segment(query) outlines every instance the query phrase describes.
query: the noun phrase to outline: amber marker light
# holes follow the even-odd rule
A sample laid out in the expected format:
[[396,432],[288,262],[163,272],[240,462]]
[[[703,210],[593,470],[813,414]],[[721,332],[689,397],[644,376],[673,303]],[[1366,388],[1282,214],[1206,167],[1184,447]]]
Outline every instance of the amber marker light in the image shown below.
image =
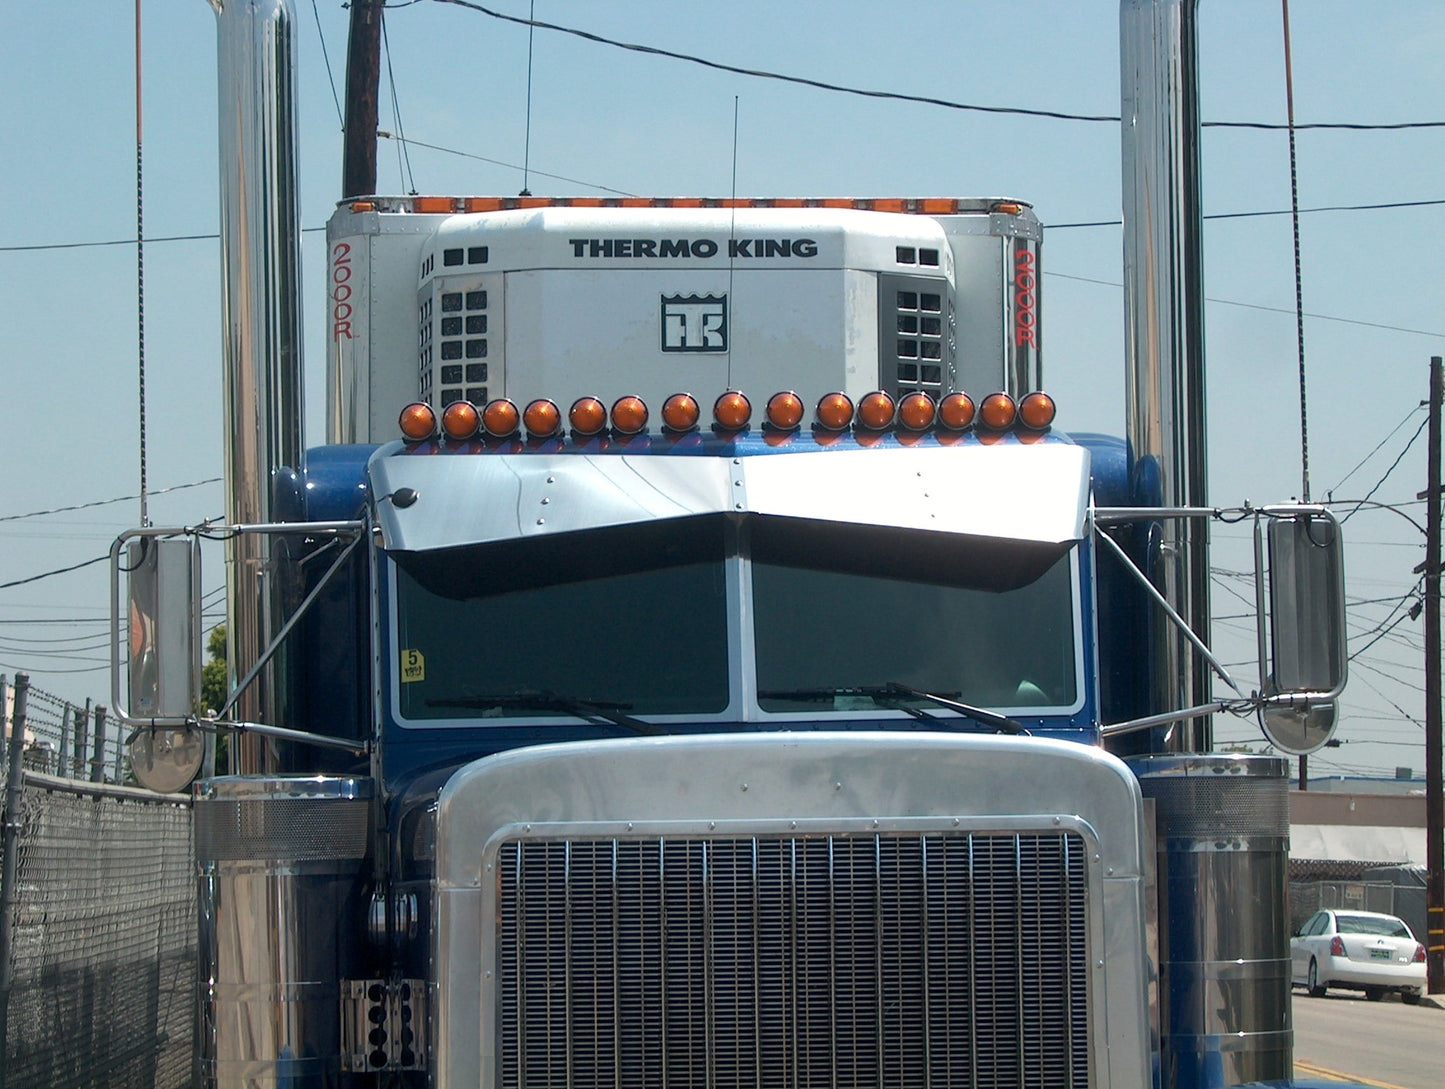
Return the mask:
[[834,392],[825,395],[820,399],[815,409],[815,418],[820,427],[832,431],[842,431],[848,428],[852,422],[854,410],[851,400],[842,392]]
[[497,438],[504,438],[515,434],[519,428],[520,414],[516,405],[507,398],[491,400],[483,409],[482,416],[483,427],[490,436]]
[[990,395],[984,399],[979,409],[979,419],[983,426],[995,431],[1004,431],[1011,427],[1016,420],[1017,410],[1014,401],[1008,394],[1000,392]]
[[446,407],[442,416],[442,430],[447,438],[456,441],[467,441],[475,436],[481,424],[480,416],[475,406],[464,400],[453,402]]
[[628,435],[638,434],[643,431],[647,425],[649,414],[646,404],[638,397],[630,395],[619,398],[613,405],[610,414],[613,429],[621,434]]
[[791,391],[783,391],[774,394],[767,403],[765,413],[769,425],[780,430],[788,431],[797,428],[800,424],[804,414],[804,405],[796,393]]
[[896,409],[894,399],[884,391],[875,391],[866,395],[861,401],[858,408],[858,421],[861,426],[871,431],[883,431],[893,425]]
[[430,405],[424,402],[414,402],[406,406],[402,411],[399,418],[399,427],[405,440],[409,442],[422,442],[432,437],[436,430],[436,415]]
[[1042,431],[1048,429],[1054,421],[1056,409],[1053,399],[1047,394],[1041,391],[1035,391],[1025,396],[1018,405],[1019,418],[1024,427],[1034,431]]
[[560,408],[549,399],[537,399],[530,402],[523,412],[523,423],[530,437],[537,439],[545,439],[554,436],[561,427]]
[[678,393],[669,397],[664,404],[661,414],[665,426],[674,432],[686,432],[696,427],[700,418],[700,406],[694,397],[685,393]]
[[607,418],[607,409],[596,397],[583,397],[574,402],[569,410],[569,426],[580,435],[588,437],[599,434],[606,426]]
[[740,391],[728,391],[718,397],[713,406],[714,419],[721,429],[732,431],[742,430],[748,427],[751,419],[752,407],[748,398]]
[[937,408],[932,398],[926,393],[916,391],[906,395],[899,403],[898,412],[898,422],[905,430],[916,432],[924,431],[932,426],[937,414]]
[[938,406],[938,418],[941,426],[951,431],[963,431],[971,426],[975,418],[976,410],[974,402],[965,392],[955,392],[945,396]]

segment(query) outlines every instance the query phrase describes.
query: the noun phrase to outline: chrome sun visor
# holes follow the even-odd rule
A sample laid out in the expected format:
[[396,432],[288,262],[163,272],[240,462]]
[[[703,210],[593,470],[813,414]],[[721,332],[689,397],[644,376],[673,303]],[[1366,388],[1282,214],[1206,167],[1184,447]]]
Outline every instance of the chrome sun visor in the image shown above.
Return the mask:
[[1083,447],[1053,442],[1034,446],[1007,444],[953,448],[807,452],[777,456],[717,457],[548,454],[410,457],[377,453],[369,468],[384,545],[389,551],[423,551],[714,514],[755,514],[878,527],[1058,544],[1083,539],[1091,484],[1089,454]]

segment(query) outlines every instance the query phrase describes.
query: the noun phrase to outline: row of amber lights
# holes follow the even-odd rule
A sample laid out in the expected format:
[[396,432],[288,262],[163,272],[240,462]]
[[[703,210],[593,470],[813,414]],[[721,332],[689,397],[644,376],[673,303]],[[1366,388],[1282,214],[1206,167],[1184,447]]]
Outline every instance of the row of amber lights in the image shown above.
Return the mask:
[[[829,393],[818,401],[814,415],[817,427],[838,434],[854,426],[869,432],[883,432],[895,427],[918,434],[935,427],[959,433],[975,425],[997,433],[1018,425],[1032,432],[1046,431],[1053,423],[1056,408],[1051,396],[1038,390],[1016,402],[1006,393],[991,394],[977,407],[967,394],[955,391],[938,402],[924,392],[911,392],[898,401],[882,390],[867,394],[857,406],[842,392]],[[465,400],[449,403],[440,420],[442,434],[453,441],[467,441],[484,432],[494,438],[510,438],[524,428],[531,439],[550,439],[562,431],[562,414],[555,401],[536,399],[520,411],[513,401],[504,398],[491,400],[482,409]],[[566,419],[575,434],[586,439],[598,435],[611,424],[613,432],[627,437],[646,430],[650,410],[640,397],[625,395],[608,408],[596,397],[583,397],[572,404]],[[742,431],[751,425],[752,404],[742,392],[729,390],[713,403],[713,420],[722,431]],[[795,431],[802,423],[805,408],[797,393],[786,391],[773,394],[765,408],[766,425],[781,431]],[[691,394],[677,393],[667,399],[661,413],[665,430],[683,434],[699,426],[701,407]],[[425,402],[412,402],[402,412],[398,423],[406,442],[423,442],[436,436],[438,424],[435,410]]]
[[[780,208],[786,209],[815,208],[865,210],[910,214],[953,215],[965,210],[964,202],[951,198],[645,198],[458,197],[413,196],[405,201],[414,214],[444,214],[536,209],[556,207],[579,208],[718,208],[729,209]],[[993,213],[1018,216],[1026,206],[1018,202],[1000,201],[989,206]],[[351,211],[356,213],[376,211],[377,203],[369,199],[352,202]]]

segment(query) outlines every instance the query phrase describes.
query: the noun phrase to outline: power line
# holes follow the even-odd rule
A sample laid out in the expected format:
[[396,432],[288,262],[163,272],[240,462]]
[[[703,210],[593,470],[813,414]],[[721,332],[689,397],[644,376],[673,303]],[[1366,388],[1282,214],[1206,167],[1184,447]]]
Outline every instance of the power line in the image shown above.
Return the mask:
[[325,36],[322,30],[317,0],[312,0],[313,13],[322,54],[334,103],[337,111],[339,123],[343,132],[345,128],[345,122],[327,49]]
[[[57,669],[47,668],[34,671],[49,674],[76,674],[100,672],[109,668],[108,664],[83,668],[63,669]],[[16,672],[26,670],[27,666],[6,662],[0,662],[0,667]]]
[[109,558],[109,552],[107,554],[73,565],[1,584],[0,590],[8,589],[38,581],[58,575],[75,571],[105,561]]
[[[1398,201],[1364,204],[1319,206],[1299,209],[1299,214],[1309,214],[1337,212],[1388,210],[1445,205],[1445,199],[1424,199],[1415,201]],[[1294,214],[1292,209],[1276,209],[1222,213],[1213,213],[1202,216],[1205,221],[1286,216]],[[1056,230],[1122,226],[1122,219],[1086,221],[1072,223],[1044,224],[1045,230]]]
[[[820,90],[869,98],[929,105],[952,110],[1083,122],[1119,124],[1120,116],[964,103],[935,97],[867,89],[764,70],[747,68],[661,48],[617,40],[573,27],[505,14],[467,0],[434,0],[439,3],[458,7],[505,22],[552,31],[626,51],[671,59],[733,74],[809,87]],[[1445,121],[1374,123],[1328,123],[1294,124],[1295,129],[1363,131],[1445,128]],[[1202,127],[1233,128],[1270,131],[1288,131],[1289,125],[1262,122],[1204,121]]]
[[[113,498],[20,514],[0,516],[0,522],[7,522],[71,512],[140,499],[139,494]],[[220,482],[222,478],[217,477],[161,489],[147,490],[147,496],[156,496],[173,492]]]
[[[1420,426],[1380,479],[1364,498],[1360,504],[1368,503],[1393,472],[1425,428],[1429,420],[1428,416],[1422,420]],[[1341,519],[1341,526],[1361,508],[1357,506]]]
[[1327,497],[1337,490],[1366,463],[1406,424],[1412,415],[1419,411],[1422,406],[1417,405],[1411,408],[1404,418],[1358,463],[1332,488],[1327,490]]
[[102,616],[90,617],[27,619],[6,618],[0,619],[0,625],[21,625],[25,626],[57,624],[71,625],[94,624],[108,624],[109,620],[108,614]]
[[[135,246],[138,241],[134,238],[68,243],[55,243],[0,246],[0,252],[28,252],[125,246]],[[156,244],[193,241],[216,241],[221,236],[216,232],[206,234],[148,237],[143,240],[145,244]],[[318,233],[326,231],[325,227],[303,228],[303,233]]]
[[[1445,332],[1431,331],[1310,312],[1306,312],[1305,316],[1316,320],[1329,321],[1363,327],[1445,339]],[[1204,301],[1215,304],[1293,316],[1295,312],[1292,308],[1275,307],[1207,296]],[[1050,271],[1045,271],[1045,276],[1122,289],[1121,282]]]
[[410,192],[416,192],[409,156],[407,149],[399,102],[396,91],[396,85],[393,72],[386,22],[383,18],[381,22],[382,40],[386,60],[389,90],[394,122],[401,139],[399,146],[399,159],[404,161],[404,171]]
[[[71,243],[60,243],[25,245],[12,245],[0,246],[0,252],[26,252],[120,246],[136,246],[136,238],[114,240]],[[188,241],[216,240],[220,237],[217,233],[199,235],[179,235],[144,239],[149,244]]]
[[992,114],[1017,115],[1063,120],[1119,123],[1118,116],[1092,115],[1060,111],[967,104],[934,97],[864,89],[802,77],[738,66],[651,46],[620,41],[572,27],[508,15],[466,0],[434,0],[496,19],[524,26],[553,31],[617,49],[686,62],[711,69],[749,77],[811,87],[815,89],[870,98],[930,105],[948,109]]
[[[1445,205],[1445,198],[1363,204],[1322,206],[1300,209],[1300,214],[1394,210]],[[398,135],[385,130],[378,130],[376,137],[518,171],[525,169],[518,164]],[[0,252],[33,252],[137,245],[135,238],[83,242],[0,245]],[[572,177],[530,169],[531,174],[625,197],[635,197],[639,194]],[[1287,208],[1203,215],[1204,220],[1220,220],[1291,215]],[[1122,226],[1122,219],[1116,219],[1043,224],[1044,231]],[[220,236],[214,233],[147,237],[142,241],[149,245],[191,241],[217,241]],[[1444,334],[1365,322],[1351,322],[1372,327],[1437,336]],[[1118,287],[1118,283],[1075,276],[1065,278]],[[303,233],[325,232],[325,227],[303,228]],[[1261,310],[1294,313],[1280,308],[1252,306]],[[1306,314],[1310,317],[1343,321],[1326,315]],[[1251,304],[1229,302],[1230,305],[1251,307]]]
[[1408,612],[1399,616],[1387,627],[1382,630],[1368,643],[1363,647],[1348,656],[1348,660],[1353,662],[1363,653],[1390,633],[1395,627],[1408,618]]
[[392,134],[384,130],[378,130],[377,134],[378,138],[394,139],[410,146],[415,146],[520,171],[526,170],[531,174],[626,197],[639,196],[637,194],[604,186],[600,184],[542,171],[512,163]]

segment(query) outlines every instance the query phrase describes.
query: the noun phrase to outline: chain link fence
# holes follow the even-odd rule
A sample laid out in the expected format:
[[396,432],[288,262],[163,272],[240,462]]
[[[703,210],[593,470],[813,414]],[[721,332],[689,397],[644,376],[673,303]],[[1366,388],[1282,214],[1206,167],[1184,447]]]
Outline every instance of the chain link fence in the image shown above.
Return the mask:
[[6,725],[0,768],[9,769],[5,797],[3,916],[0,920],[0,1015],[5,1049],[0,1089],[107,1086],[164,1089],[192,1085],[197,981],[195,865],[189,800],[185,796],[157,795],[131,785],[122,734],[99,706],[78,707],[35,689],[21,673],[12,689],[2,679]]
[[1426,897],[1422,868],[1418,877],[1413,877],[1400,868],[1399,874],[1383,870],[1365,873],[1360,880],[1295,880],[1290,883],[1290,918],[1292,932],[1296,932],[1316,911],[1330,909],[1378,912],[1396,916],[1406,923],[1418,940],[1423,941],[1426,919]]

